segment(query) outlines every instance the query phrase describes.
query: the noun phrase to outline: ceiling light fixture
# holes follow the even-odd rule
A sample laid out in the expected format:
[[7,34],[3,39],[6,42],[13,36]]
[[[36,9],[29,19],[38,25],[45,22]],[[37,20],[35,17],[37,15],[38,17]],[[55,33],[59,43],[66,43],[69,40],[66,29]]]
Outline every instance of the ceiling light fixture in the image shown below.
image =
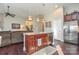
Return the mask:
[[55,8],[58,8],[58,5],[55,5]]
[[31,21],[32,20],[32,16],[29,16],[28,19],[29,20]]
[[10,13],[9,10],[10,6],[7,6],[7,12],[5,12],[5,16],[8,16],[15,17],[15,14]]
[[39,22],[40,21],[38,17],[36,21]]

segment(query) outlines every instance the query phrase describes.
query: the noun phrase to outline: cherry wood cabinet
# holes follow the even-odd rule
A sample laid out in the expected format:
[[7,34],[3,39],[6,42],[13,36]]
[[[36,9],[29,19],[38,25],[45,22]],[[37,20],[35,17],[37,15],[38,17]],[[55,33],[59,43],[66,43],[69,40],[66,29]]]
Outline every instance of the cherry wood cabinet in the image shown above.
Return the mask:
[[64,16],[64,21],[71,21],[72,19],[72,18],[71,14],[68,14]]
[[72,20],[76,20],[74,19],[78,20],[79,18],[79,12],[74,12],[70,15],[72,15]]
[[70,21],[79,20],[79,12],[75,11],[70,14],[68,14],[64,15],[64,22]]
[[[28,35],[28,33],[25,33],[24,36],[24,45],[25,51],[24,52],[28,53],[26,54],[31,54],[41,49],[42,48],[43,48],[51,44],[52,44],[53,40],[53,36],[52,33],[48,33],[36,34],[32,34]],[[40,44],[39,42],[38,44],[38,42],[40,39],[41,41],[41,45],[37,45]]]

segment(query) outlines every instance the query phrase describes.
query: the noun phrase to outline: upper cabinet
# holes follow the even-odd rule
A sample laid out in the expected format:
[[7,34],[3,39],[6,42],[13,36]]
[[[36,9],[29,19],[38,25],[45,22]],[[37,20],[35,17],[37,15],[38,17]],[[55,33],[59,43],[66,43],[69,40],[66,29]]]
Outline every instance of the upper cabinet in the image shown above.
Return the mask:
[[79,18],[79,12],[74,12],[70,15],[72,15],[72,20],[78,20]]
[[64,16],[64,21],[71,21],[72,19],[72,18],[71,14],[68,14]]
[[79,12],[74,11],[73,13],[64,15],[64,21],[67,22],[65,21],[70,21],[79,20]]

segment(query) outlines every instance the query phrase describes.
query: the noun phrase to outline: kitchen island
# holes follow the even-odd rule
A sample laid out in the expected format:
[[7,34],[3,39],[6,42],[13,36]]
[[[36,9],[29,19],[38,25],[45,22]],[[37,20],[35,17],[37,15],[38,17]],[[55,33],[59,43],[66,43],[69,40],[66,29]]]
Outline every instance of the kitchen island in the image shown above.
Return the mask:
[[53,37],[52,33],[46,33],[42,32],[44,33],[25,33],[23,34],[24,38],[23,44],[24,43],[23,47],[23,51],[27,54],[31,54],[35,53],[35,52],[40,50],[46,47],[51,45],[53,42]]

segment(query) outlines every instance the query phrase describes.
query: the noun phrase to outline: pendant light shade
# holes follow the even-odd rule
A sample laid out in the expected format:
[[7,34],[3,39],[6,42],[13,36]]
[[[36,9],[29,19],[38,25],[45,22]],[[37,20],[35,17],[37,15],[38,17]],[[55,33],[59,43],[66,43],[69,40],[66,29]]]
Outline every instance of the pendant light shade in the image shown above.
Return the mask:
[[30,17],[29,15],[28,20],[32,21],[30,20],[33,20],[31,15]]

